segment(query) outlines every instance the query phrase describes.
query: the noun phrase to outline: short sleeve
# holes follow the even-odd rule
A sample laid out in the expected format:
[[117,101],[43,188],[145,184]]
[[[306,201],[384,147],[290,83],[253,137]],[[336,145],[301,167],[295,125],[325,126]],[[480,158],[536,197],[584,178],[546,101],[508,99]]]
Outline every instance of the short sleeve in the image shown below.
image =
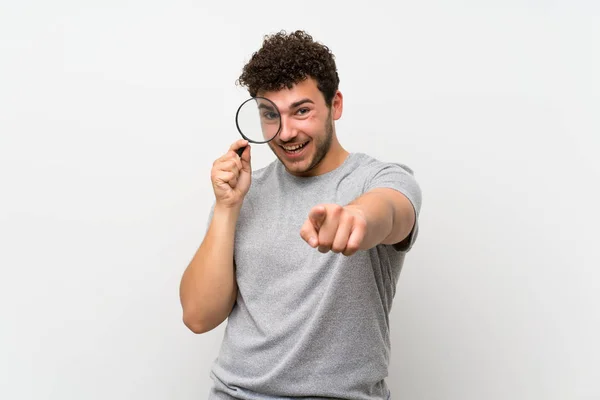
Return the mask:
[[422,200],[422,194],[420,186],[415,177],[413,170],[404,164],[396,163],[387,163],[378,161],[369,166],[373,171],[369,174],[369,178],[365,187],[365,192],[377,188],[389,188],[397,190],[406,196],[411,203],[415,212],[416,220],[410,234],[401,242],[394,244],[393,247],[398,251],[407,252],[411,249],[417,238],[419,229],[419,218]]

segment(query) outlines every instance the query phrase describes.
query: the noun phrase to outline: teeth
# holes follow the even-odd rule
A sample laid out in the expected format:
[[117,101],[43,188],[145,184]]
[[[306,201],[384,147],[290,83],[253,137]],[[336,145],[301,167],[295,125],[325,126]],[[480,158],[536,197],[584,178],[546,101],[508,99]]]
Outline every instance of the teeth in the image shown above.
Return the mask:
[[300,145],[290,146],[283,146],[284,149],[288,151],[293,151],[298,149],[304,146],[304,144],[298,144]]

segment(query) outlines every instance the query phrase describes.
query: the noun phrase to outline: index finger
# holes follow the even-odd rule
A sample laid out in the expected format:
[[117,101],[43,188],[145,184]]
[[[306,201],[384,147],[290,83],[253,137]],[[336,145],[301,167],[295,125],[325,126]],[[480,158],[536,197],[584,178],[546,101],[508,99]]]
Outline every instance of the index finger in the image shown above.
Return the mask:
[[300,235],[311,247],[315,248],[318,244],[318,234],[312,222],[308,218],[304,223],[300,231]]
[[318,229],[321,227],[325,220],[326,216],[326,208],[323,206],[315,206],[310,210],[309,215],[309,219],[315,228]]
[[237,150],[248,145],[248,141],[244,139],[240,139],[232,143],[232,144],[229,149],[230,150],[236,151]]

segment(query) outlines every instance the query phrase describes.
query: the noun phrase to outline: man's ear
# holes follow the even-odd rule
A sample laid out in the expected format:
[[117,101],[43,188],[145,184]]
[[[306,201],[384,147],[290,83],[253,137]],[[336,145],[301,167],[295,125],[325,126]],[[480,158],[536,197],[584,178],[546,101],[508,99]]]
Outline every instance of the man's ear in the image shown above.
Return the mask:
[[343,98],[342,93],[338,90],[335,94],[332,101],[332,114],[333,120],[337,120],[341,118],[343,110]]

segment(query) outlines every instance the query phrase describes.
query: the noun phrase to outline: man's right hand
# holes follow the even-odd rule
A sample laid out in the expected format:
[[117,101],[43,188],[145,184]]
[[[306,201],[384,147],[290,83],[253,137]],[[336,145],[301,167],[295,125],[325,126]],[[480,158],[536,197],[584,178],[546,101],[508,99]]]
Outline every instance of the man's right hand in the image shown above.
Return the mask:
[[[214,162],[211,172],[211,179],[216,199],[216,205],[229,208],[240,207],[250,187],[251,181],[251,164],[250,147],[248,141],[241,139],[232,144],[228,152]],[[235,151],[244,146],[247,146],[240,158]]]

